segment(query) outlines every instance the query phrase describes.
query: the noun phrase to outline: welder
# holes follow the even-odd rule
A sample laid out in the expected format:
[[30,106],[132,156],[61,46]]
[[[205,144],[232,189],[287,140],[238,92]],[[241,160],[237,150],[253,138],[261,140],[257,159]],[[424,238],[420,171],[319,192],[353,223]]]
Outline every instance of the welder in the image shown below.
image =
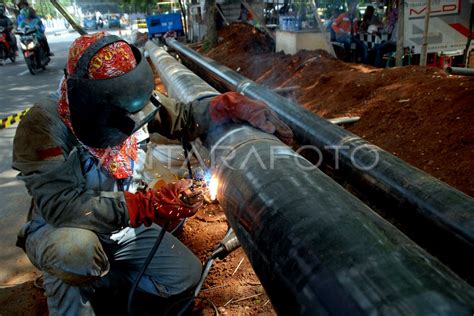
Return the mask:
[[[192,140],[207,132],[209,126],[229,122],[247,123],[290,142],[292,138],[291,130],[283,123],[263,103],[251,100],[236,93],[227,93],[188,104],[177,103],[160,95],[159,102],[153,102],[154,78],[149,65],[138,49],[115,36],[101,32],[91,35],[84,35],[75,40],[70,48],[64,75],[57,94],[35,104],[21,122],[15,135],[13,153],[13,168],[20,171],[18,178],[24,181],[32,200],[28,221],[19,232],[18,245],[25,250],[31,262],[44,273],[44,286],[50,315],[93,315],[96,307],[94,297],[99,290],[130,287],[159,233],[164,222],[177,220],[194,215],[202,204],[202,197],[199,191],[190,191],[191,181],[185,180],[169,183],[157,190],[149,189],[137,190],[139,175],[135,162],[141,151],[135,132],[148,123],[148,132],[161,134],[169,138]],[[167,300],[192,290],[200,278],[202,266],[197,257],[170,233],[166,233],[159,248],[138,285],[138,289],[159,299]]]

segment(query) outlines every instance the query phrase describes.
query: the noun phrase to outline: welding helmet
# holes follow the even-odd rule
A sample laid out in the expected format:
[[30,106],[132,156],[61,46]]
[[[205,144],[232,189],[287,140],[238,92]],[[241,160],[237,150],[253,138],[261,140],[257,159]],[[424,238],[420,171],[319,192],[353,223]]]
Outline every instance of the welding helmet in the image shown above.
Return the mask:
[[[65,73],[67,89],[67,97],[69,106],[71,125],[78,139],[87,146],[98,148],[107,148],[120,144],[153,118],[159,108],[149,101],[154,88],[153,75],[150,66],[136,46],[127,44],[121,37],[97,33],[91,36],[85,35],[86,40],[94,38],[92,43],[79,42],[71,46],[68,64]],[[100,76],[90,77],[93,69],[99,71]],[[82,52],[83,46],[88,46]]]

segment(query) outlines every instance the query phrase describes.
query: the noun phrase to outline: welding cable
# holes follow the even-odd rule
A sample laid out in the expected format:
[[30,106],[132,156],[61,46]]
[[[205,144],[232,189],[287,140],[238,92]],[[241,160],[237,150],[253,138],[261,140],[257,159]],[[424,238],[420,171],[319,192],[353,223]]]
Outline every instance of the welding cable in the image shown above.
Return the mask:
[[[195,298],[199,298],[198,294],[200,292],[205,280],[207,277],[212,267],[215,260],[211,255],[207,260],[202,273],[199,281],[195,288],[194,292],[194,296],[187,297],[188,301],[186,303],[180,310],[176,315],[179,316],[186,312],[186,311],[192,304]],[[233,230],[229,225],[228,230],[222,240],[224,240],[232,234]]]
[[185,161],[186,161],[189,175],[189,179],[193,180],[193,174],[191,166],[190,158],[188,156],[188,148],[189,142],[185,141],[184,134],[181,138],[181,143],[184,151]]
[[163,239],[165,234],[168,229],[170,222],[171,221],[166,221],[166,222],[163,226],[149,254],[145,260],[145,261],[137,277],[131,288],[128,299],[127,314],[130,316],[132,316],[132,305],[134,293],[139,283],[147,268],[157,251]]

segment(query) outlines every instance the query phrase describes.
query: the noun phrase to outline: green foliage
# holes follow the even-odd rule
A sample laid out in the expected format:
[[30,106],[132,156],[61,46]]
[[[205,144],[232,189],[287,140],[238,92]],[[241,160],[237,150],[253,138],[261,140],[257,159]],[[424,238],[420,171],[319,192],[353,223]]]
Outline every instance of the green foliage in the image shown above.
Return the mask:
[[120,0],[119,5],[124,12],[144,12],[151,15],[156,8],[156,3],[160,1],[152,0]]
[[[51,3],[50,1],[46,0],[36,0],[35,6],[34,7],[38,15],[45,17],[51,16],[52,17],[62,17],[61,15],[55,8]],[[58,0],[58,1],[61,5],[65,7],[71,5],[71,1],[69,0]]]

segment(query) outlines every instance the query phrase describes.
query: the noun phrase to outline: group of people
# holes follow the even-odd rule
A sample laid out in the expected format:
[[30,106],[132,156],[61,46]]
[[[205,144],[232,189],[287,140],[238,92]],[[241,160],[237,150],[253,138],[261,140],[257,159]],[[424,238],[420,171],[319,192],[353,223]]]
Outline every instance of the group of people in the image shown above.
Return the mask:
[[[32,29],[36,30],[35,35],[38,41],[45,51],[49,57],[53,55],[50,49],[45,33],[46,29],[40,17],[36,13],[34,9],[30,6],[27,0],[21,0],[17,3],[19,11],[16,23],[17,25],[17,29],[23,31]],[[0,4],[0,25],[6,28],[7,39],[17,53],[18,51],[18,47],[15,36],[12,33],[14,27],[12,22],[6,15],[6,9],[4,4]]]
[[[383,63],[383,56],[396,50],[397,32],[397,8],[392,8],[386,12],[383,22],[375,12],[375,8],[369,4],[360,20],[357,3],[352,1],[348,3],[348,11],[338,14],[334,11],[332,16],[325,25],[331,33],[331,40],[343,44],[345,52],[351,52],[351,46],[355,46],[356,57],[363,63],[381,67]],[[388,39],[384,41],[380,40],[374,44],[370,51],[366,43],[360,38],[360,34],[369,34],[379,36],[383,33]]]

